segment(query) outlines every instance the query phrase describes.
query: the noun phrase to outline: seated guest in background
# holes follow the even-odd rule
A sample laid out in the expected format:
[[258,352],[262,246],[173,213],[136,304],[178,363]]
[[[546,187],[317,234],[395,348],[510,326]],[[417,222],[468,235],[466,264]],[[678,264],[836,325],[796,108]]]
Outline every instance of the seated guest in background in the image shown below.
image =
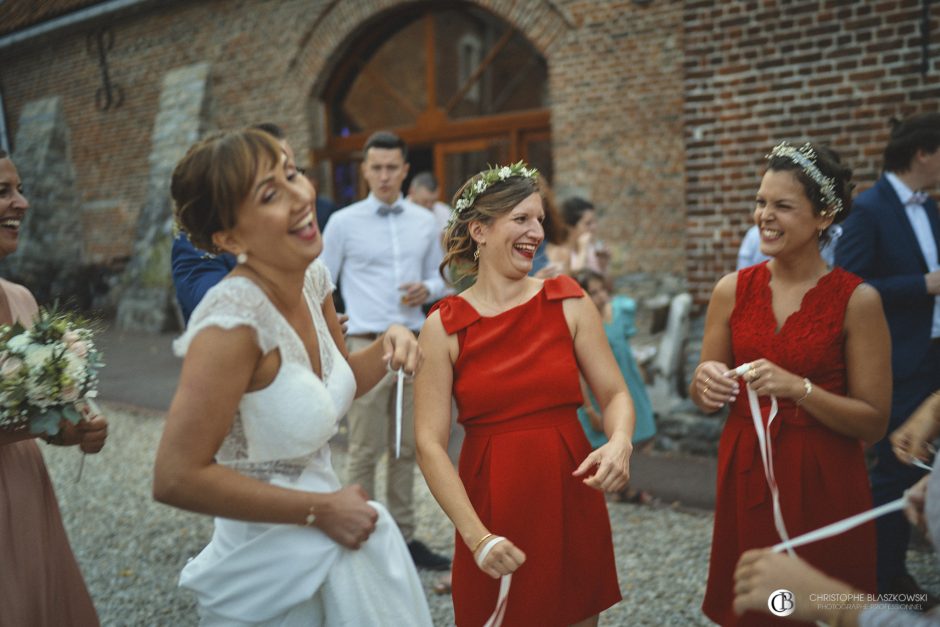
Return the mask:
[[[633,299],[623,295],[611,296],[607,279],[598,273],[584,269],[575,277],[579,284],[590,297],[601,315],[607,340],[622,375],[627,385],[633,402],[636,419],[633,439],[634,451],[647,450],[652,446],[656,430],[653,411],[644,380],[634,357],[629,341],[637,332],[635,321],[636,305]],[[582,391],[585,401],[577,414],[593,449],[607,443],[599,404],[582,378]],[[617,494],[616,500],[640,504],[651,504],[656,499],[646,491],[634,488],[629,484]]]
[[574,275],[584,269],[591,270],[605,276],[611,253],[596,235],[597,224],[595,207],[592,203],[580,197],[572,197],[564,201],[561,206],[561,214],[567,227],[566,238],[562,245],[549,245],[546,250],[549,260],[559,265],[565,274]]

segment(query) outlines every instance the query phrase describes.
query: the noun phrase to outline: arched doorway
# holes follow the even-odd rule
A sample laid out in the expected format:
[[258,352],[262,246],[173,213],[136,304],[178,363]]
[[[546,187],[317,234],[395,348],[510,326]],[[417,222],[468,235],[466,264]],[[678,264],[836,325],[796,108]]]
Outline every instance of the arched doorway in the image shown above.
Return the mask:
[[361,148],[370,133],[380,129],[393,129],[409,144],[411,174],[430,169],[441,183],[442,198],[448,200],[465,179],[488,165],[524,159],[551,178],[552,172],[547,66],[545,60],[520,32],[493,14],[469,3],[418,4],[384,15],[366,27],[350,45],[321,93],[326,119],[326,146],[315,153],[316,162],[327,163],[328,181],[321,181],[321,187],[342,207],[362,197],[367,191],[360,176]]

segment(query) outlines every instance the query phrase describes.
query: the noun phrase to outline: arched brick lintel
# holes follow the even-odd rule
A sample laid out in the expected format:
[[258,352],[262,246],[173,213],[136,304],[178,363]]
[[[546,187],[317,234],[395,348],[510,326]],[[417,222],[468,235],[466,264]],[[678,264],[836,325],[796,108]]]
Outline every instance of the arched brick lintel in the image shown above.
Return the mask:
[[[423,0],[371,0],[351,3],[334,0],[325,5],[323,12],[312,22],[311,27],[301,42],[300,49],[288,65],[300,84],[310,84],[308,98],[318,98],[325,86],[335,66],[343,57],[345,51],[360,33],[387,14],[401,8],[417,5],[434,6]],[[520,3],[513,0],[468,0],[466,4],[473,4],[488,11],[515,27],[548,61],[555,43],[575,26],[570,17],[552,0]]]

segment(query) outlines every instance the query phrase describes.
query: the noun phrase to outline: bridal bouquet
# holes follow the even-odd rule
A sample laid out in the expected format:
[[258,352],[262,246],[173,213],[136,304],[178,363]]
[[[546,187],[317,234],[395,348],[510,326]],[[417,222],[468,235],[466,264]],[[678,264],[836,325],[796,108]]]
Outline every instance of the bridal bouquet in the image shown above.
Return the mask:
[[99,353],[92,342],[92,332],[85,321],[71,314],[41,309],[32,326],[28,329],[19,324],[0,326],[0,428],[11,430],[28,428],[30,433],[54,436],[59,432],[62,419],[75,425],[82,419],[76,404],[80,401],[94,397],[97,393],[97,373],[102,364]]

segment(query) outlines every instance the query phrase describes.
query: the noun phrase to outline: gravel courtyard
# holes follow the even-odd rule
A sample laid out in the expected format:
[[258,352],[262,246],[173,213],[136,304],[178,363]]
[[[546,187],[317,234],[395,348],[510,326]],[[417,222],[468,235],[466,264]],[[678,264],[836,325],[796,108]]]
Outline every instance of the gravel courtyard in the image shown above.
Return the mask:
[[[198,624],[193,597],[176,587],[177,575],[187,558],[197,553],[211,536],[211,519],[157,504],[150,497],[152,463],[164,421],[159,414],[111,409],[107,411],[112,426],[108,445],[100,455],[87,457],[81,482],[75,482],[81,456],[78,451],[41,445],[51,472],[70,538],[104,625],[181,626]],[[712,519],[711,514],[622,504],[609,504],[617,561],[624,601],[602,615],[600,625],[711,625],[699,612],[706,576]],[[417,536],[442,553],[453,551],[453,529],[421,480],[420,485]],[[453,613],[449,596],[436,596],[431,590],[440,573],[421,572],[436,626],[453,625]],[[910,554],[915,576],[934,591],[940,590],[940,580],[932,553],[921,551]],[[338,469],[343,467],[342,451],[334,452]]]

